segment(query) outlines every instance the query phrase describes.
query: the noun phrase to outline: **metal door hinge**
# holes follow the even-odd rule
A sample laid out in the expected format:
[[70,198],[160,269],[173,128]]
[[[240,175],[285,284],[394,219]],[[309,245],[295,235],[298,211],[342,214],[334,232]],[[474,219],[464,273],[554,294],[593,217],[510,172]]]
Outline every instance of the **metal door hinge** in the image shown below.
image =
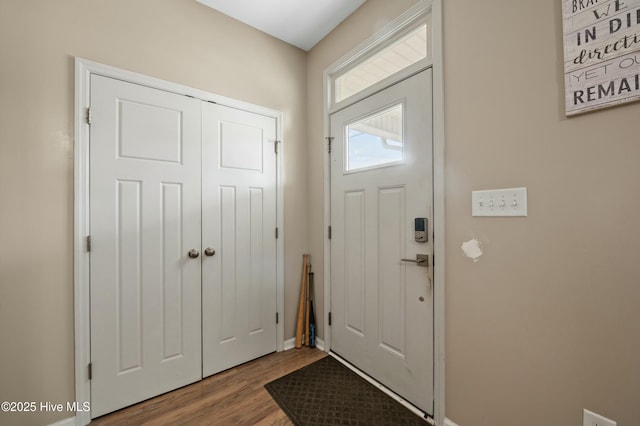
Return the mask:
[[280,313],[276,312],[276,324],[280,323],[279,322],[279,314]]
[[326,141],[327,139],[328,147],[328,152],[330,155],[331,151],[331,148],[332,140],[335,138],[333,137],[325,137]]
[[89,363],[88,366],[88,380],[92,380],[92,363]]
[[331,326],[332,324],[332,314],[330,311],[328,314],[328,325]]
[[332,227],[330,226],[328,226],[328,239],[331,239],[332,237]]
[[86,239],[86,248],[87,252],[91,252],[92,244],[92,238],[91,236],[87,236]]
[[274,143],[274,150],[275,154],[278,154],[278,145],[282,142],[277,140]]
[[90,107],[86,109],[86,123],[90,125],[92,122],[92,115],[91,111],[92,111]]
[[278,239],[279,237],[279,229],[277,226],[275,229],[275,238]]

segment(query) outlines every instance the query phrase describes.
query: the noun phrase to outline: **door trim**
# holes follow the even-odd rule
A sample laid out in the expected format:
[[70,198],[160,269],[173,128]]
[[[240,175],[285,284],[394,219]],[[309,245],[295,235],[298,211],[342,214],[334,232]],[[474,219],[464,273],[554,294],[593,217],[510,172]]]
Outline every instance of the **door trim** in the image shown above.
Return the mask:
[[[443,46],[443,0],[420,0],[404,13],[329,66],[324,73],[323,125],[325,137],[330,137],[330,113],[335,112],[330,103],[330,77],[338,70],[386,42],[413,22],[431,10],[432,38],[433,55],[431,63],[424,65],[423,69],[431,67],[433,71],[433,151],[434,275],[433,293],[434,307],[434,423],[439,426],[445,424],[445,229],[445,140]],[[324,316],[323,323],[325,351],[329,352],[331,348],[331,333],[327,313],[331,311],[331,267],[330,240],[325,232],[324,245]],[[324,185],[324,231],[330,226],[331,209],[330,200],[330,157],[325,148],[323,163]],[[388,79],[383,82],[384,86],[375,86],[361,96],[365,96],[394,84],[407,75],[401,75],[396,79]],[[352,101],[358,101],[362,97],[355,95]],[[421,70],[412,70],[416,73]]]
[[[86,238],[89,234],[89,124],[87,124],[87,109],[90,104],[90,80],[92,73],[144,86],[191,97],[262,115],[276,119],[276,139],[283,144],[283,112],[221,96],[208,92],[76,57],[75,62],[74,147],[74,314],[75,352],[75,401],[91,401],[90,384],[88,376],[88,365],[90,361],[90,334],[89,255],[86,249]],[[279,149],[276,161],[276,225],[279,230],[279,236],[276,242],[276,295],[277,311],[284,315],[284,233],[283,210],[284,206],[282,173],[283,149]],[[284,351],[284,321],[279,321],[276,328],[277,351]],[[76,413],[75,424],[85,425],[91,422],[91,411]]]

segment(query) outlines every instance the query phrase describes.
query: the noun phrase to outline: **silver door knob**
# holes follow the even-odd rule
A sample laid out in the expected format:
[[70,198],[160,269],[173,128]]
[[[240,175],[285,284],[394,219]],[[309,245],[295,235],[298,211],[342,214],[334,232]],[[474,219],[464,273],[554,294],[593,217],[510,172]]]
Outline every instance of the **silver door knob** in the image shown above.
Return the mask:
[[195,249],[191,249],[188,253],[188,256],[193,259],[199,257],[199,251]]
[[211,256],[215,255],[215,249],[211,248],[212,247],[208,247],[204,250],[204,254],[207,256]]

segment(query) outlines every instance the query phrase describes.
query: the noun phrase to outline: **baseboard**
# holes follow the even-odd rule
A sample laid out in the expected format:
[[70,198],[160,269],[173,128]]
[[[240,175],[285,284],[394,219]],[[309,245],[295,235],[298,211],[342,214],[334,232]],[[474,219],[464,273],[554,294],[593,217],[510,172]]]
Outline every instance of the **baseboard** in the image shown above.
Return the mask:
[[447,418],[445,418],[444,426],[458,426],[458,425],[449,419]]
[[50,426],[76,426],[76,417],[69,417],[56,422],[49,425]]
[[[292,338],[284,341],[284,350],[286,351],[295,348],[295,338]],[[316,338],[316,348],[322,351],[326,350],[325,349],[324,342],[321,338]]]

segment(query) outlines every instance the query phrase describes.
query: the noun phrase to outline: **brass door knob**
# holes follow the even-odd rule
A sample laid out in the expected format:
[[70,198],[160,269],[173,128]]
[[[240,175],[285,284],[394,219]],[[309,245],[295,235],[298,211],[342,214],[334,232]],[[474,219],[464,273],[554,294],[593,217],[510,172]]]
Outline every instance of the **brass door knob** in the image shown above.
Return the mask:
[[215,249],[211,248],[212,247],[207,247],[204,251],[205,255],[207,256],[211,256],[215,255]]
[[191,249],[188,253],[188,256],[193,259],[199,257],[199,251],[195,249]]

